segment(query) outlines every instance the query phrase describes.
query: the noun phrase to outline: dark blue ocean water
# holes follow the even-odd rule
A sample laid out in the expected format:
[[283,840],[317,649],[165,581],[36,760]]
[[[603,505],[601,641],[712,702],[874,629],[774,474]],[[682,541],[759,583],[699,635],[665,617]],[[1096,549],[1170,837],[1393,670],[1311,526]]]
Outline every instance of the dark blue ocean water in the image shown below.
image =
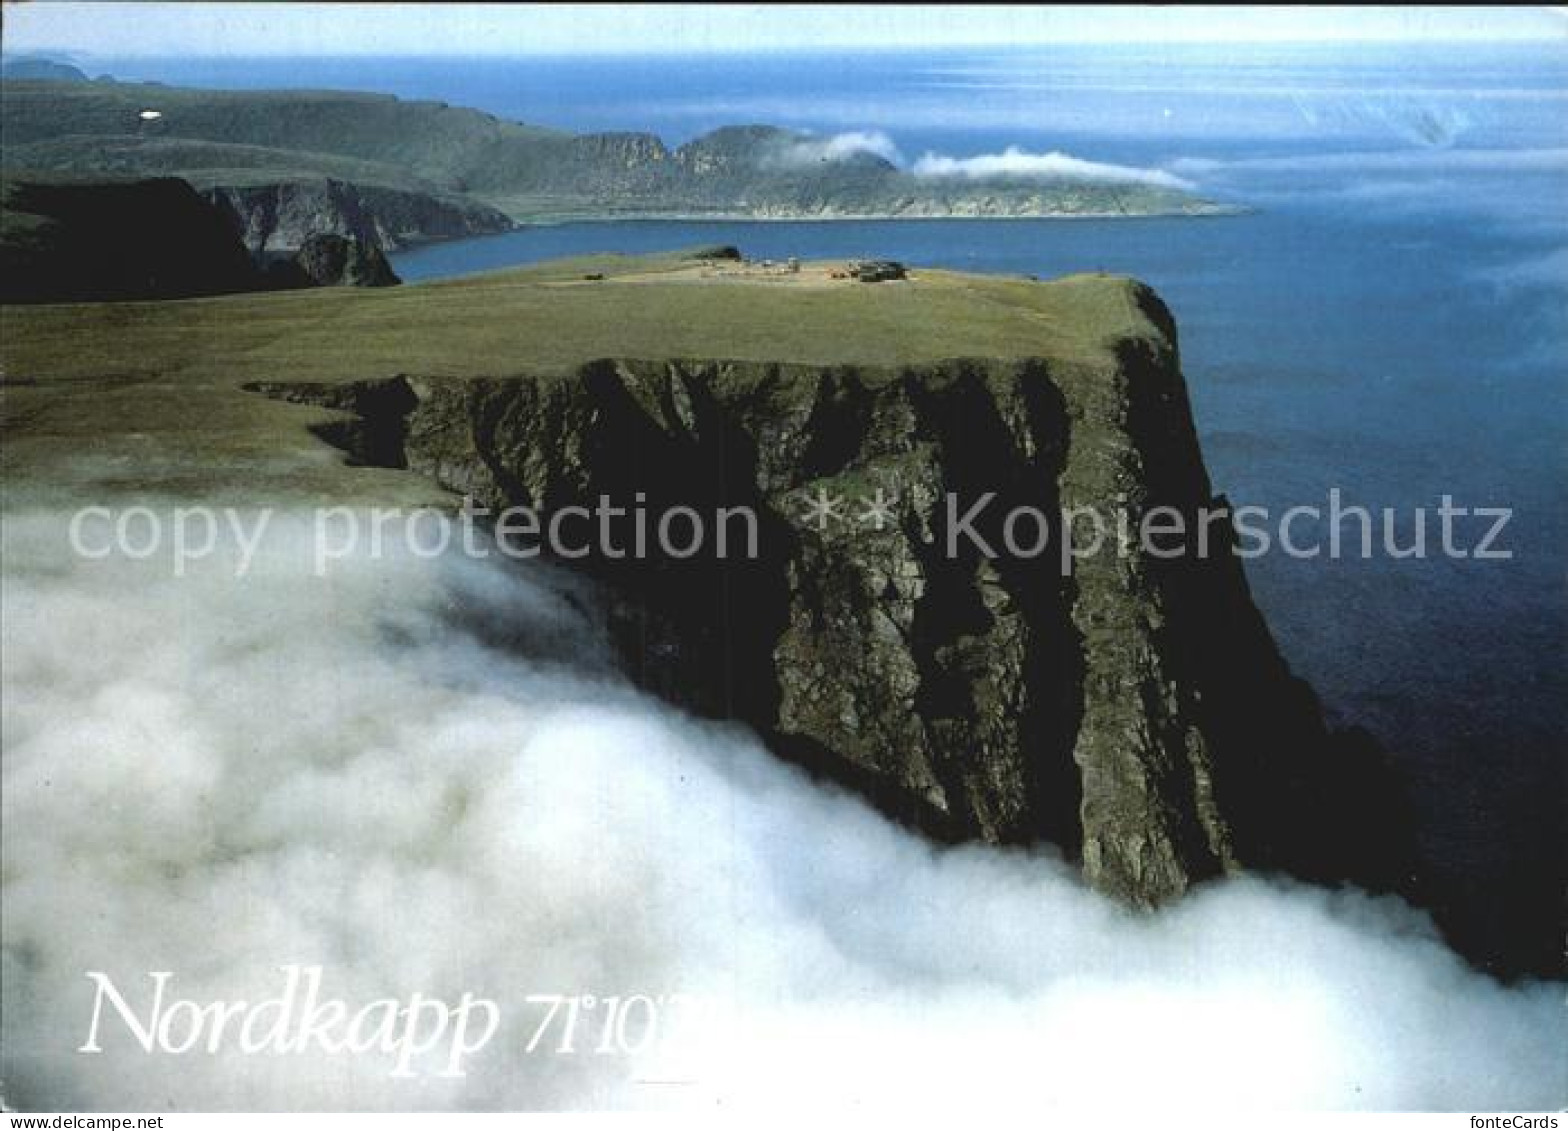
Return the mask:
[[977,271],[1047,274],[1101,268],[1138,275],[1158,288],[1176,313],[1197,418],[1213,480],[1237,503],[1322,506],[1337,487],[1347,503],[1402,509],[1407,535],[1415,507],[1435,509],[1445,493],[1459,505],[1513,508],[1503,539],[1514,560],[1297,560],[1278,553],[1251,562],[1248,574],[1290,661],[1318,687],[1336,718],[1370,726],[1408,766],[1443,902],[1464,907],[1459,927],[1477,951],[1520,949],[1550,956],[1561,885],[1568,507],[1568,50],[1470,45],[1459,48],[1181,47],[803,56],[436,60],[103,60],[115,75],[214,86],[335,86],[438,99],[566,129],[652,129],[674,143],[719,124],[764,121],[820,131],[883,131],[910,161],[929,151],[964,157],[1018,146],[1174,173],[1207,194],[1255,209],[1242,217],[1178,220],[567,224],[406,252],[394,264],[409,282],[594,250],[645,251],[727,241],[760,258],[874,256]]

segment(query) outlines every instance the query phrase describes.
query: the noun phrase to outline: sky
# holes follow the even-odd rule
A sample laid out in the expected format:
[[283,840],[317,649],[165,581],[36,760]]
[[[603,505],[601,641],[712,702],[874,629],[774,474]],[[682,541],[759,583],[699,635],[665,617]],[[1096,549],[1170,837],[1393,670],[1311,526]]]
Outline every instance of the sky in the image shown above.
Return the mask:
[[1556,40],[1568,47],[1568,8],[1303,8],[907,6],[663,5],[214,4],[6,2],[3,45],[8,53],[32,52],[82,55],[442,55],[667,52],[729,52],[818,48],[909,48],[1071,42],[1365,40]]

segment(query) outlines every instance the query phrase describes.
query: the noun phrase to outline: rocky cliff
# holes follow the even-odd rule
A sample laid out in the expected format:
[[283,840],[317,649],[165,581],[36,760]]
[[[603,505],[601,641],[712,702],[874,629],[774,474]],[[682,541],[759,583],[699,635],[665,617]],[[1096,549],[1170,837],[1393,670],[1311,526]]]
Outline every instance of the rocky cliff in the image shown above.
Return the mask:
[[38,183],[6,181],[0,213],[0,299],[6,302],[181,297],[256,289],[261,281],[255,265],[232,231],[228,219],[180,180],[157,179],[125,183]]
[[297,248],[255,257],[237,235],[235,216],[197,193],[187,182],[173,178],[46,183],[6,178],[0,198],[0,302],[54,302],[174,298],[326,285],[392,285],[398,282],[373,235],[368,240],[331,233],[309,234]]
[[973,179],[917,175],[874,152],[836,147],[821,136],[765,125],[722,127],[671,150],[652,134],[617,132],[532,142],[530,154],[510,154],[506,162],[476,170],[464,180],[467,189],[542,215],[727,215],[763,218],[1115,216],[1128,215],[1206,215],[1230,211],[1176,186],[1116,179],[1098,180],[1069,177],[991,176]]
[[285,272],[296,275],[303,286],[357,286],[380,287],[396,285],[400,282],[377,243],[334,233],[317,232],[306,236],[301,245],[282,265]]
[[394,251],[413,244],[501,232],[512,228],[511,220],[493,208],[463,198],[324,178],[263,183],[217,184],[202,189],[205,196],[231,212],[248,248],[256,255],[267,256],[296,251],[313,235],[329,234],[352,238],[365,246]]
[[[330,387],[268,383],[262,391],[349,411],[324,434],[366,462],[415,469],[493,509],[523,504],[545,515],[602,501],[657,517],[680,505],[711,517],[741,507],[757,515],[756,554],[744,553],[740,526],[724,556],[712,537],[689,558],[650,541],[647,556],[598,542],[570,564],[600,582],[628,666],[645,685],[701,712],[750,722],[778,752],[869,796],[885,810],[942,838],[1059,845],[1097,887],[1135,905],[1165,902],[1207,877],[1246,866],[1388,886],[1400,868],[1398,805],[1370,742],[1326,730],[1313,693],[1289,673],[1249,595],[1224,516],[1210,526],[1211,552],[1167,558],[1138,547],[1083,556],[1064,570],[1058,552],[1018,553],[1035,528],[1008,520],[1020,508],[1053,517],[1069,507],[1136,514],[1169,505],[1196,525],[1204,508],[1224,508],[1211,489],[1193,430],[1169,312],[1146,287],[1110,279],[1131,312],[1126,325],[1095,351],[879,368],[690,360],[610,359],[583,365],[567,379],[525,374],[489,379],[406,377]],[[810,503],[837,499],[831,514]]]

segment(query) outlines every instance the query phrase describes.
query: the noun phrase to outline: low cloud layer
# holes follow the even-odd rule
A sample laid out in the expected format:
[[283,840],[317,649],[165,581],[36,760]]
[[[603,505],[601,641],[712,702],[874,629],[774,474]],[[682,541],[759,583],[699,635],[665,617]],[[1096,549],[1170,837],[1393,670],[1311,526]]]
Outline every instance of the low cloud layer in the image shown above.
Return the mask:
[[825,162],[838,162],[864,156],[876,157],[894,165],[902,165],[903,158],[896,144],[888,134],[874,130],[854,130],[821,137],[812,136],[802,138],[790,144],[785,151],[783,161],[792,164],[807,165]]
[[[627,690],[607,669],[581,595],[555,574],[463,560],[346,560],[326,579],[307,577],[304,529],[279,522],[245,582],[215,558],[182,580],[157,561],[71,561],[61,520],[13,515],[4,525],[4,1089],[11,1104],[75,1108],[544,1107],[856,1103],[883,1106],[1105,1105],[1521,1109],[1564,1102],[1562,986],[1505,989],[1468,970],[1401,904],[1245,879],[1216,885],[1158,916],[1130,915],[1088,891],[1051,855],[933,847],[776,761],[738,728],[698,723]],[[504,1029],[460,1078],[389,1079],[385,1058],[146,1054],[123,1038],[81,1055],[91,1004],[90,969],[133,987],[152,970],[173,970],[180,995],[200,1000],[258,997],[276,988],[283,963],[319,964],[333,993],[350,1000],[474,991],[502,1002]],[[636,1057],[524,1049],[536,1022],[528,994],[695,994],[715,1008],[686,1044]]]
[[1190,181],[1164,170],[1084,160],[1059,151],[1031,152],[1014,144],[1003,151],[960,158],[929,151],[908,166],[893,137],[880,130],[852,130],[824,136],[806,136],[787,144],[776,158],[785,165],[802,166],[874,157],[921,177],[930,179],[1067,181],[1103,184],[1143,184],[1190,191],[1196,186]]
[[911,170],[918,176],[935,178],[948,177],[976,180],[1001,178],[1080,181],[1095,183],[1133,183],[1187,190],[1194,188],[1192,183],[1163,170],[1083,160],[1058,151],[1036,153],[1017,146],[1010,146],[1002,152],[957,158],[929,152],[916,161]]

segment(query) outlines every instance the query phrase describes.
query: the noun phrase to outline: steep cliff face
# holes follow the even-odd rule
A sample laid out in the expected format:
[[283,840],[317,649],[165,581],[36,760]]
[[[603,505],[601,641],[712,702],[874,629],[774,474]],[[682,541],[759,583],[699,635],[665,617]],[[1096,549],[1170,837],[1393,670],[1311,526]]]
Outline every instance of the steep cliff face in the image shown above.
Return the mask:
[[53,183],[7,180],[0,203],[0,302],[48,302],[180,298],[251,291],[323,286],[385,286],[399,283],[373,234],[366,239],[329,233],[310,233],[294,248],[254,255],[237,236],[233,216],[180,179],[160,178],[148,180]]
[[288,263],[289,268],[302,277],[305,286],[359,286],[380,287],[396,285],[400,282],[379,246],[375,243],[331,233],[314,233],[307,237]]
[[875,152],[834,145],[830,138],[764,125],[721,127],[670,150],[651,134],[614,132],[538,142],[535,159],[474,170],[464,181],[465,188],[530,208],[586,214],[718,214],[777,218],[878,216],[937,217],[998,217],[1050,215],[1211,214],[1227,210],[1172,186],[1124,181],[1094,182],[1071,178],[999,177],[982,178],[917,176]]
[[[1137,328],[1092,354],[881,369],[706,361],[602,360],[566,379],[523,376],[483,380],[409,378],[330,388],[269,385],[266,391],[351,411],[330,437],[366,461],[414,468],[494,509],[523,504],[545,515],[602,502],[647,514],[647,556],[631,552],[630,526],[570,564],[600,580],[629,667],[646,685],[705,713],[744,719],[781,753],[864,793],[889,812],[944,838],[1060,845],[1096,886],[1132,904],[1159,904],[1207,877],[1242,866],[1281,868],[1312,878],[1391,883],[1397,854],[1385,850],[1394,810],[1375,752],[1354,737],[1328,734],[1311,691],[1289,674],[1248,594],[1224,516],[1209,524],[1210,554],[1168,558],[1113,543],[1062,568],[1057,529],[1039,554],[1036,513],[1055,523],[1063,508],[1139,514],[1167,505],[1196,522],[1215,500],[1197,447],[1168,312],[1145,287],[1124,284]],[[707,543],[689,558],[659,545],[654,525],[676,505],[708,518]],[[715,538],[723,508],[745,508],[757,516],[756,554],[746,554],[744,524],[729,522],[727,553]]]
[[247,246],[256,256],[297,251],[312,235],[327,234],[354,238],[364,245],[393,250],[416,243],[502,232],[514,226],[506,216],[490,207],[464,199],[329,179],[310,181],[292,181],[269,184],[220,185],[205,189],[203,194],[232,213]]
[[256,289],[262,282],[245,249],[234,236],[226,217],[183,182],[173,178],[130,182],[35,183],[7,180],[0,208],[0,302],[36,302],[185,297]]

